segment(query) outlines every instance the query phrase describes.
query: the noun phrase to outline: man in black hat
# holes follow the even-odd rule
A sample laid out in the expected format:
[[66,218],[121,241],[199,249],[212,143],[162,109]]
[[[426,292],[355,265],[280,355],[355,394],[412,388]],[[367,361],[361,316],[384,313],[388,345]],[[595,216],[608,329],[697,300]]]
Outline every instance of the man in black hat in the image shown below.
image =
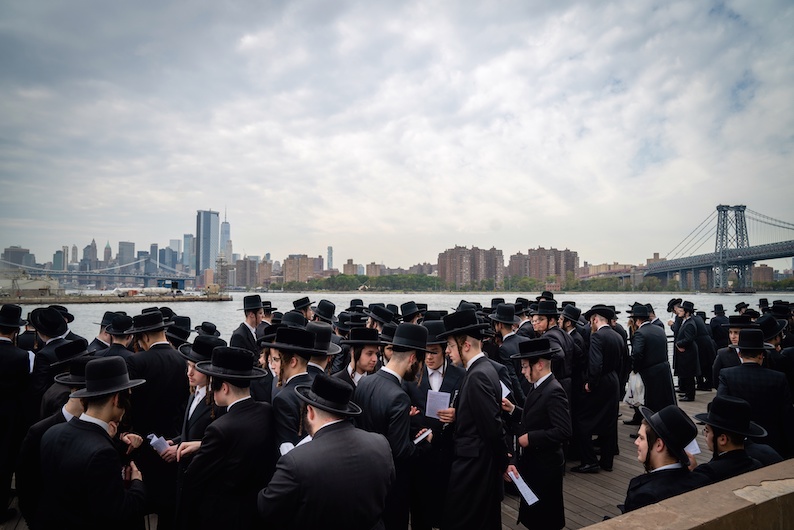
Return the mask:
[[354,388],[360,383],[363,378],[370,374],[374,373],[378,362],[378,357],[379,347],[383,344],[380,339],[380,335],[376,329],[370,328],[357,327],[350,331],[349,338],[342,341],[343,346],[351,347],[350,361],[349,365],[342,370],[334,374],[333,376],[341,379],[349,384]]
[[308,297],[304,297],[297,300],[293,301],[294,310],[302,314],[307,321],[311,321],[313,318],[313,313],[311,305],[313,303]]
[[364,310],[364,314],[368,315],[367,327],[377,329],[379,333],[383,333],[383,327],[394,320],[394,313],[384,306],[377,304],[371,304],[369,308]]
[[701,370],[697,339],[698,327],[693,317],[694,313],[694,305],[688,300],[675,306],[676,314],[682,320],[675,339],[676,352],[674,356],[674,363],[679,382],[680,396],[680,401],[695,401],[695,378],[701,374]]
[[335,312],[335,304],[328,300],[323,299],[318,302],[317,307],[312,307],[313,318],[310,320],[324,322],[330,325],[333,323]]
[[745,302],[740,302],[735,305],[735,311],[740,315],[745,313],[750,306]]
[[502,392],[499,377],[494,367],[482,351],[483,330],[490,326],[479,322],[474,309],[468,309],[445,316],[443,320],[446,331],[437,337],[447,339],[447,353],[453,363],[467,370],[455,405],[454,446],[454,457],[450,471],[449,488],[444,508],[444,528],[453,529],[477,528],[487,530],[501,530],[501,504],[504,486],[502,476],[508,466],[508,453],[501,413]]
[[74,333],[68,329],[68,324],[74,321],[74,316],[69,312],[67,308],[61,305],[50,305],[49,308],[55,309],[62,317],[67,325],[66,333],[61,337],[68,341],[71,341],[84,338]]
[[[597,473],[600,469],[611,471],[613,466],[614,450],[617,445],[617,424],[619,396],[618,372],[621,356],[625,343],[620,335],[610,327],[610,321],[614,319],[615,311],[604,305],[595,305],[583,315],[591,322],[591,334],[587,367],[583,388],[577,390],[578,404],[574,409],[576,413],[574,431],[578,433],[578,445],[582,463],[570,471],[581,473]],[[597,460],[591,436],[598,434],[601,441],[601,459]]]
[[249,350],[252,354],[252,365],[255,356],[258,356],[257,338],[257,327],[262,323],[264,316],[264,308],[260,295],[249,295],[244,297],[244,302],[242,310],[244,311],[245,319],[240,325],[232,334],[229,343],[231,347],[237,347]]
[[643,418],[635,443],[637,450],[637,459],[645,467],[645,474],[633,478],[629,484],[623,509],[624,513],[632,511],[680,494],[693,490],[708,483],[701,474],[692,474],[689,469],[689,458],[684,448],[697,436],[697,428],[684,411],[674,405],[669,405],[656,413],[646,407],[639,407]]
[[273,527],[294,530],[313,528],[336,527],[348,530],[367,530],[379,527],[387,493],[396,476],[388,442],[382,435],[357,429],[347,419],[361,414],[361,408],[350,400],[353,389],[336,378],[320,375],[309,385],[300,385],[294,389],[303,403],[304,421],[313,442],[297,447],[279,459],[275,472],[267,487],[259,493],[257,503],[260,517]]
[[749,403],[751,410],[751,418],[768,432],[764,441],[785,458],[794,456],[794,408],[792,404],[792,398],[788,383],[783,373],[762,367],[765,349],[764,336],[762,329],[742,329],[739,334],[739,342],[733,348],[738,351],[742,365],[721,370],[718,396],[731,396],[743,399]]
[[552,371],[570,398],[572,390],[571,385],[571,378],[573,371],[573,364],[575,353],[575,345],[572,337],[557,326],[559,314],[553,298],[539,301],[538,308],[533,314],[533,327],[536,335],[545,337],[558,347],[559,351],[553,361]]
[[723,325],[728,324],[729,320],[725,313],[723,304],[715,304],[713,312],[715,316],[710,319],[709,326],[718,350],[722,348],[727,347],[730,342],[728,334],[728,328]]
[[[69,386],[58,382],[56,374],[53,384],[47,390],[42,397],[39,417],[46,418],[58,411],[67,402],[72,391]],[[51,370],[59,374],[68,370],[68,363],[73,359],[77,357],[88,355],[87,344],[84,338],[62,344],[55,349],[55,353],[58,360],[51,364]]]
[[697,466],[693,472],[702,475],[710,483],[721,481],[762,467],[761,463],[748,455],[744,447],[746,437],[764,437],[767,431],[751,420],[751,406],[745,401],[737,397],[717,395],[710,404],[708,413],[695,415],[696,419],[705,423],[704,432],[707,445],[713,454],[712,461]]
[[403,322],[408,323],[418,324],[422,317],[422,312],[414,301],[410,301],[400,305],[400,313],[402,314]]
[[32,421],[38,421],[41,401],[43,394],[53,384],[55,372],[49,367],[58,360],[54,349],[67,342],[63,337],[68,331],[65,319],[55,308],[41,308],[31,311],[31,321],[37,332],[40,341],[43,345],[36,353],[31,378],[31,399],[28,404],[31,411],[31,418],[36,418]]
[[315,348],[315,335],[309,331],[303,329],[280,327],[276,332],[275,341],[270,345],[271,353],[279,355],[281,360],[279,379],[281,383],[281,389],[273,399],[276,440],[282,455],[292,449],[305,435],[302,431],[301,424],[300,401],[294,391],[295,387],[301,384],[308,384],[312,381],[307,370],[308,363],[312,356],[324,354]]
[[[130,421],[133,431],[145,436],[151,433],[169,440],[179,434],[189,393],[189,387],[183,358],[166,340],[165,329],[173,324],[164,322],[162,312],[151,311],[134,317],[132,328],[127,332],[134,335],[134,339],[141,351],[126,359],[127,366],[131,377],[147,379],[148,384],[133,395]],[[173,528],[176,490],[176,468],[163,461],[159,455],[148,443],[137,458],[142,471],[149,479],[149,488],[152,493],[151,505],[158,516],[158,527]]]
[[94,325],[100,325],[99,331],[96,337],[88,346],[89,353],[94,354],[95,352],[103,350],[109,347],[111,342],[111,337],[106,332],[106,327],[110,325],[114,316],[116,316],[116,312],[106,311],[103,315],[101,322]]
[[514,308],[512,304],[501,303],[497,305],[494,312],[488,315],[494,330],[501,338],[501,343],[498,348],[499,362],[504,365],[509,375],[511,386],[515,394],[516,403],[523,403],[528,386],[525,381],[519,381],[516,368],[516,362],[512,356],[519,352],[519,344],[530,339],[516,335],[515,331],[519,320],[514,313]]
[[311,356],[307,365],[307,372],[311,380],[321,374],[326,374],[329,365],[332,358],[341,352],[341,347],[332,341],[333,332],[332,327],[329,323],[318,321],[314,321],[307,324],[306,330],[314,334],[315,338],[314,349],[321,353]]
[[[134,462],[124,465],[111,439],[115,432],[115,428],[130,408],[130,390],[146,382],[141,379],[130,379],[123,359],[114,357],[91,360],[85,367],[86,387],[73,393],[70,397],[82,399],[85,405],[85,412],[68,422],[53,426],[43,434],[41,445],[41,462],[43,490],[37,516],[41,528],[129,528],[142,523],[141,518],[145,514],[147,497],[140,472]],[[130,487],[125,487],[122,471],[130,480]]]
[[25,400],[30,387],[31,358],[29,352],[19,348],[14,344],[20,329],[26,322],[20,318],[22,311],[20,306],[12,304],[4,304],[0,309],[0,523],[14,516],[15,512],[7,508],[10,500],[11,486],[11,478],[18,448],[31,419],[25,413]]
[[716,356],[715,340],[712,337],[710,330],[705,321],[705,312],[699,311],[695,313],[696,318],[692,319],[697,328],[696,340],[698,347],[699,362],[701,369],[701,375],[697,377],[697,381],[696,390],[709,391],[716,386],[711,379],[711,371],[707,368],[712,367]]
[[[383,434],[389,442],[396,472],[396,480],[387,496],[383,518],[385,529],[407,529],[410,499],[410,466],[414,455],[429,449],[429,444],[424,441],[418,446],[412,441],[426,429],[412,433],[410,418],[411,401],[402,384],[414,382],[423,365],[427,344],[428,328],[414,324],[399,324],[391,343],[393,351],[390,361],[380,370],[361,381],[355,389],[354,398],[364,411],[356,421],[357,425],[367,431]],[[428,441],[433,440],[430,434]]]
[[738,344],[740,329],[755,328],[759,327],[756,323],[752,321],[748,315],[731,315],[728,320],[723,326],[727,331],[729,342],[727,346],[718,350],[712,368],[712,379],[717,389],[719,389],[719,376],[722,369],[741,365],[741,363],[739,355],[735,348],[730,348],[729,346]]
[[557,530],[565,527],[565,513],[563,499],[563,478],[565,461],[562,446],[570,437],[572,432],[570,412],[567,395],[551,370],[552,359],[559,353],[559,347],[544,337],[519,344],[519,351],[512,357],[520,361],[523,375],[532,385],[522,408],[514,406],[506,399],[502,401],[503,408],[510,413],[522,452],[508,468],[508,472],[519,474],[540,500],[530,507],[522,497],[517,520],[529,528],[552,529]]
[[251,399],[249,388],[251,380],[264,376],[264,371],[251,366],[250,355],[246,349],[227,347],[215,347],[210,360],[196,363],[196,370],[211,377],[210,386],[215,404],[227,409],[225,414],[208,425],[198,450],[185,471],[182,495],[179,512],[183,528],[214,529],[254,529],[262,527],[256,508],[256,495],[269,481],[275,468],[276,455],[272,407],[267,403],[257,402]]
[[[79,417],[84,411],[83,405],[79,398],[66,397],[69,399],[62,408],[50,416],[43,419],[29,428],[21,446],[15,476],[15,481],[20,509],[29,529],[35,530],[39,528],[36,518],[43,488],[40,450],[41,440],[45,432],[55,425],[70,421],[75,416]],[[70,394],[85,387],[85,365],[94,358],[90,356],[80,356],[69,360],[69,373],[55,375],[56,383],[65,385],[70,390]]]
[[519,320],[518,327],[516,331],[516,334],[522,337],[531,338],[536,338],[536,336],[532,322],[530,302],[526,298],[518,297],[516,300],[515,308],[515,313]]
[[111,344],[107,349],[98,351],[93,355],[96,357],[105,357],[116,356],[124,358],[126,360],[133,356],[133,352],[129,349],[133,336],[129,331],[133,325],[133,318],[125,315],[115,315],[112,320],[110,325],[105,328],[108,335],[111,339]]

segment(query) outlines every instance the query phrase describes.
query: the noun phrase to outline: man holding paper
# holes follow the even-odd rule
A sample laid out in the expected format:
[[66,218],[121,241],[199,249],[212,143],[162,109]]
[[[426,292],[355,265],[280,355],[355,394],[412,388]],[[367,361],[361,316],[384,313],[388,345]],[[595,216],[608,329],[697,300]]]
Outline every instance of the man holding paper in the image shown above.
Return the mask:
[[[520,360],[522,373],[531,384],[522,410],[506,399],[502,399],[503,409],[511,413],[521,451],[520,458],[513,458],[514,464],[508,465],[507,478],[515,482],[523,496],[519,509],[518,521],[529,528],[557,530],[565,526],[565,515],[563,499],[563,474],[565,461],[561,444],[572,436],[570,410],[566,392],[551,371],[551,360],[562,353],[557,345],[552,346],[547,337],[528,340],[519,344],[519,352],[510,357]],[[522,490],[521,478],[536,497]]]

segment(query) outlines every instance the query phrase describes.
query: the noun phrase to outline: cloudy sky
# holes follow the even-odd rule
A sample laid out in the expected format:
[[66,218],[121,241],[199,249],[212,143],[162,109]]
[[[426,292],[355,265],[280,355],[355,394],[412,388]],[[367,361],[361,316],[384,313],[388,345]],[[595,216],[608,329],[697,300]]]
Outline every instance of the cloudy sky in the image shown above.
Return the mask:
[[[228,210],[235,252],[284,258],[291,253],[323,254],[333,244],[337,267],[347,259],[401,266],[436,260],[439,252],[454,245],[498,247],[508,255],[538,246],[576,249],[582,261],[639,263],[656,252],[666,255],[720,204],[743,204],[768,216],[793,222],[794,177],[794,4],[789,1],[488,1],[484,2],[244,1],[11,1],[0,6],[0,213],[0,245],[22,244],[44,261],[63,245],[111,242],[115,255],[118,240],[135,241],[139,250],[195,231],[196,209]],[[714,250],[710,239],[699,251]]]

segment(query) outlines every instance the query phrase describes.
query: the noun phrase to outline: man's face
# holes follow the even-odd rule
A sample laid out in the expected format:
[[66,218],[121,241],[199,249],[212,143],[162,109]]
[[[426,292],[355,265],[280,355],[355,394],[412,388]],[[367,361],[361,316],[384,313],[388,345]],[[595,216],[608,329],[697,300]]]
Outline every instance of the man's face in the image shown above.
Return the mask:
[[422,363],[417,360],[414,353],[411,357],[413,360],[408,371],[404,374],[403,379],[407,382],[412,382],[416,380],[416,377],[422,367]]
[[388,362],[390,361],[392,356],[393,350],[393,346],[391,345],[384,345],[383,348],[383,356],[385,361]]
[[189,380],[189,384],[194,387],[201,386],[206,386],[207,382],[207,376],[196,370],[196,363],[192,361],[187,361],[187,375]]
[[264,309],[260,309],[256,311],[255,315],[255,319],[256,325],[260,324],[263,320],[264,316]]
[[684,319],[685,313],[682,307],[680,306],[675,306],[674,308],[674,312],[676,315],[677,316]]
[[441,345],[437,344],[431,344],[427,346],[428,351],[425,355],[425,364],[428,369],[438,370],[443,366],[444,358],[444,353]]
[[521,359],[521,373],[528,381],[532,382],[532,368],[530,362],[527,360]]
[[705,438],[707,446],[714,454],[718,450],[715,448],[715,444],[714,433],[709,425],[705,425],[703,431]]
[[648,452],[648,445],[647,436],[646,425],[642,424],[639,428],[637,437],[634,443],[637,448],[637,459],[640,463],[644,464],[646,460]]
[[359,373],[369,373],[375,370],[377,362],[377,357],[378,347],[373,345],[365,345],[362,349],[361,355],[356,365],[356,371]]
[[447,344],[446,353],[449,358],[454,365],[458,366],[462,366],[463,362],[460,354],[458,346],[454,338],[450,337],[447,340]]
[[738,328],[729,328],[729,338],[730,342],[733,346],[738,344],[740,329]]

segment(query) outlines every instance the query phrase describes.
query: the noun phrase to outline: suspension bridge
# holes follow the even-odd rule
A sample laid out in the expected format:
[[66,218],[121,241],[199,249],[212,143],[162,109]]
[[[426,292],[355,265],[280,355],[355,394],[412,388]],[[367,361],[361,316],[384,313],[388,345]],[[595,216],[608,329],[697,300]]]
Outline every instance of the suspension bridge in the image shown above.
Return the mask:
[[[729,276],[733,273],[736,277],[735,290],[751,289],[753,285],[752,270],[754,262],[794,256],[794,224],[767,216],[749,209],[744,205],[718,205],[715,211],[704,220],[662,260],[649,264],[644,275],[658,277],[665,284],[677,276],[681,290],[698,288],[700,275],[705,275],[710,289],[717,291],[729,291]],[[710,241],[715,241],[713,252],[697,254]]]

